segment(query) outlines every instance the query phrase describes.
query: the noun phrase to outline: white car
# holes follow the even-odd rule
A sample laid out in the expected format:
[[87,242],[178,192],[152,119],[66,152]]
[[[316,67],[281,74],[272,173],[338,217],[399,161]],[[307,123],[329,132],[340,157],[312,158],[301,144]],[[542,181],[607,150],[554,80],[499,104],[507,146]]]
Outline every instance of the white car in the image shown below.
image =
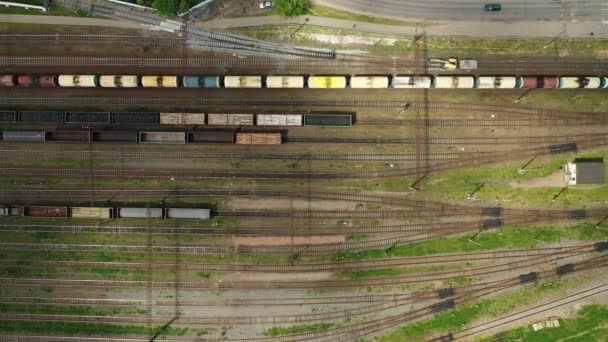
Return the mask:
[[259,8],[262,9],[270,9],[274,8],[274,2],[270,1],[262,1],[264,2],[260,2]]

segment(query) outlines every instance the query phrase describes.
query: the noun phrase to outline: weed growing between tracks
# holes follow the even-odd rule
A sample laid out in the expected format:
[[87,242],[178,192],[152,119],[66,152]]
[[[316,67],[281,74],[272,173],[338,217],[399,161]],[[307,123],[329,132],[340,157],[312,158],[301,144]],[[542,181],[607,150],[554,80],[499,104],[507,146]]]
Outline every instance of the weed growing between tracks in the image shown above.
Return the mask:
[[[571,319],[560,319],[560,326],[556,328],[550,328],[537,331],[532,331],[529,327],[529,325],[505,332],[500,334],[503,339],[509,341],[535,342],[554,341],[572,339],[571,341],[603,341],[608,334],[608,328],[605,326],[608,321],[608,306],[596,305],[589,305],[581,309],[575,318]],[[491,342],[495,341],[494,337],[489,337],[481,340],[481,342]]]
[[51,306],[31,306],[19,304],[0,304],[0,312],[5,313],[20,313],[43,314],[60,314],[83,315],[111,315],[128,314],[145,315],[147,310],[139,309],[108,309],[106,310],[98,308],[77,306],[79,307]]
[[456,331],[466,326],[483,317],[494,317],[508,313],[515,309],[538,301],[552,294],[558,293],[568,287],[574,286],[581,283],[585,280],[581,277],[572,279],[551,281],[551,282],[532,285],[515,292],[500,295],[493,299],[483,299],[451,311],[438,314],[432,318],[399,328],[398,330],[374,340],[378,342],[424,341],[426,337],[446,332],[449,330]]
[[502,232],[484,232],[474,239],[477,244],[470,241],[473,232],[463,236],[438,239],[394,247],[387,253],[384,249],[355,252],[339,252],[332,257],[337,261],[351,261],[393,257],[400,257],[417,256],[447,253],[469,252],[502,249],[535,248],[544,243],[556,243],[563,239],[576,240],[601,240],[606,238],[606,233],[595,228],[594,224],[582,224],[569,227],[544,225],[536,227],[514,226],[504,228]]
[[333,323],[317,323],[319,324],[305,325],[298,325],[286,327],[273,327],[264,331],[263,334],[267,336],[276,336],[302,333],[327,330],[337,325]]
[[[49,334],[89,335],[148,335],[148,329],[143,326],[129,326],[107,325],[101,325],[77,323],[63,323],[41,322],[20,322],[0,321],[0,332],[7,333],[26,333]],[[182,336],[194,329],[184,328],[175,328],[169,327],[163,330],[163,335]],[[162,328],[158,327],[156,330]]]

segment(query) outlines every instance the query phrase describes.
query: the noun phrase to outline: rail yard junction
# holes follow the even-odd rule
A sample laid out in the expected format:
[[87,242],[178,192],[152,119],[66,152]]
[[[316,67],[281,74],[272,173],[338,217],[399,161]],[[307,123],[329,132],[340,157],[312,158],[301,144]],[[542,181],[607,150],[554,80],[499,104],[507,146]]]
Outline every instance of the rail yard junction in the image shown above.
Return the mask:
[[[60,0],[48,12],[122,24],[111,27],[5,24],[0,34],[0,341],[555,341],[577,336],[582,341],[605,341],[608,314],[608,188],[605,183],[608,136],[608,43],[595,37],[503,38],[446,37],[425,35],[433,23],[371,17],[326,7],[326,1],[312,3],[312,22],[336,17],[336,27],[300,24],[212,29],[205,25],[206,15],[229,21],[221,12],[266,16],[264,7],[224,0],[203,4],[203,16],[166,17],[153,10],[119,1]],[[412,37],[365,30],[366,24],[416,27]],[[376,43],[319,43],[320,36],[375,39]],[[506,0],[500,9],[508,16],[516,16],[515,3]],[[5,10],[16,17],[33,9]],[[352,30],[341,27],[351,19]],[[391,5],[380,2],[378,12]]]

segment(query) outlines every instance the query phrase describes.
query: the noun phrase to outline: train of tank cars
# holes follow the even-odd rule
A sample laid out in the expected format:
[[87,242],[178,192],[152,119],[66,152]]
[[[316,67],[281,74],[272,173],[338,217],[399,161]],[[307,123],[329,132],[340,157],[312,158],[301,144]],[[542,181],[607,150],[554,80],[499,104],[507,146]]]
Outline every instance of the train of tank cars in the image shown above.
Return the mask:
[[569,77],[547,76],[414,76],[410,75],[398,76],[375,75],[357,76],[330,75],[316,76],[199,76],[111,75],[0,75],[0,87],[62,87],[109,88],[175,88],[179,87],[190,88],[309,88],[318,89],[335,88],[371,89],[394,88],[449,88],[494,89],[532,88],[561,88],[565,89],[584,88],[608,88],[608,77],[583,76]]
[[209,219],[211,214],[211,210],[204,208],[154,208],[120,207],[78,207],[56,206],[0,206],[0,216],[33,217],[46,217],[83,218],[141,218],[164,219]]

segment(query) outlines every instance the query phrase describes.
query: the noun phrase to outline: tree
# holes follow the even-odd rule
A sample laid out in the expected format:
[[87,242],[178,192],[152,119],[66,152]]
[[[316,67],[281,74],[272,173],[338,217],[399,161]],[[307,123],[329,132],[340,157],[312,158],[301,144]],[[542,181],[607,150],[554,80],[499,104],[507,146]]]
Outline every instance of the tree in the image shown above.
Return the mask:
[[188,0],[181,0],[180,4],[179,5],[179,13],[182,13],[188,11],[189,7],[190,9],[190,4]]
[[158,11],[158,13],[162,14],[167,15],[177,14],[178,6],[177,0],[154,0],[153,4],[152,2],[152,7]]
[[310,3],[309,0],[275,0],[275,9],[276,13],[282,16],[288,17],[292,17],[302,15],[306,13],[310,7]]

